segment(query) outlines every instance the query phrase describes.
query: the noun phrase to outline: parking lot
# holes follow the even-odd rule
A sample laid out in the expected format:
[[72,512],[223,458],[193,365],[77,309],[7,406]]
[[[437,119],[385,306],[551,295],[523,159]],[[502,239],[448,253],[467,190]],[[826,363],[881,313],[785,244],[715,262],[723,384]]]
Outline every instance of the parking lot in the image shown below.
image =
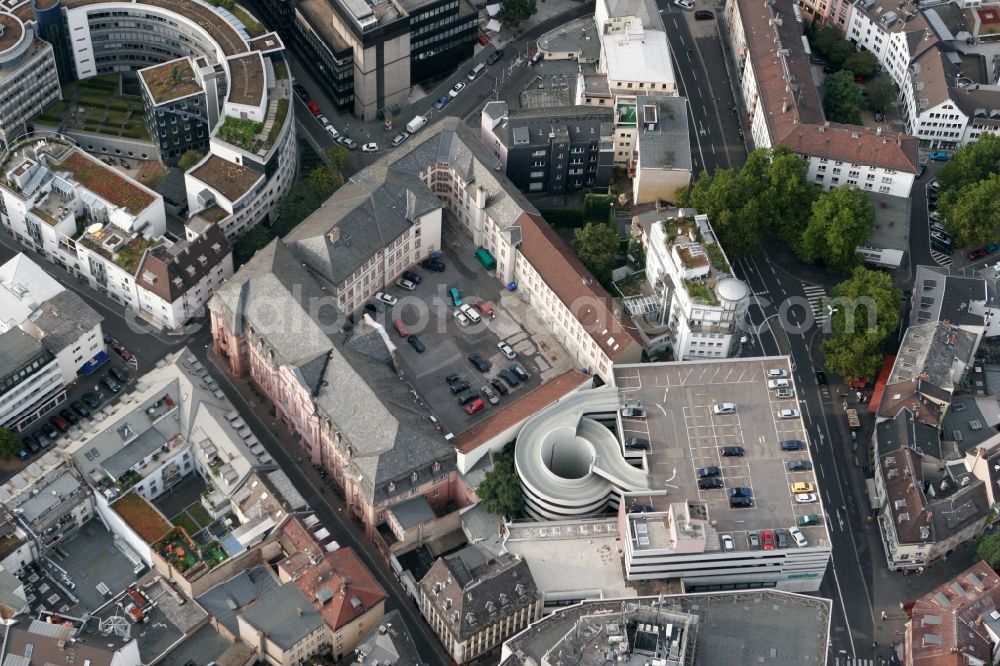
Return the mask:
[[[795,460],[811,461],[807,437],[801,418],[779,418],[778,410],[799,408],[795,399],[780,399],[767,384],[767,370],[780,369],[791,378],[791,369],[786,358],[762,358],[704,363],[692,362],[616,368],[614,378],[629,405],[644,408],[646,419],[622,418],[623,438],[640,437],[650,440],[649,464],[653,488],[666,488],[667,495],[647,498],[655,510],[664,510],[679,497],[706,503],[714,528],[721,534],[732,534],[736,549],[749,549],[748,532],[794,526],[799,516],[824,513],[818,496],[814,502],[797,503],[790,484],[801,482],[813,484],[812,493],[819,494],[814,471],[789,471],[788,462]],[[699,489],[697,469],[718,466],[723,488]],[[728,489],[750,488],[754,505],[749,508],[729,508]],[[801,528],[811,546],[828,543],[825,526]],[[779,444],[783,440],[802,440],[808,447],[800,451],[782,451]],[[736,404],[735,414],[716,414],[713,406],[727,401]],[[744,456],[724,456],[721,449],[728,446],[743,446]]]
[[[378,316],[398,349],[403,372],[447,431],[457,434],[574,365],[573,359],[543,327],[526,316],[529,307],[516,292],[510,293],[474,257],[476,248],[465,234],[455,228],[454,220],[446,212],[443,233],[442,259],[447,269],[439,273],[416,267],[411,269],[422,277],[422,282],[411,292],[394,286],[389,292],[400,300],[394,307],[381,308]],[[499,401],[496,406],[483,398],[484,410],[470,416],[450,389],[445,377],[456,374],[482,399],[480,389],[503,370],[508,370],[514,362],[530,375],[528,380],[513,387],[500,378],[509,395],[504,396],[491,386]],[[449,292],[450,288],[458,288],[463,303],[474,306],[480,299],[490,304],[494,317],[481,314],[481,321],[462,327],[453,315],[456,308]],[[426,350],[420,354],[397,332],[394,322],[400,320],[408,333],[418,335]],[[483,374],[468,360],[471,354],[478,354],[490,364],[490,369]],[[507,358],[496,345],[501,342],[508,344],[518,356],[512,360]]]

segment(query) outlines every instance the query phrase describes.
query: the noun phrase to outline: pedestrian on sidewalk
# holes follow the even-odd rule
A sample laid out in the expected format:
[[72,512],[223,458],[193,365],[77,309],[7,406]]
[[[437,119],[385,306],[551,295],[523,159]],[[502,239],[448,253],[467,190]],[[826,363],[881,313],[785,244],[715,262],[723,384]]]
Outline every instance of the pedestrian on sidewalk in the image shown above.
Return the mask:
[[881,620],[884,621],[887,619],[887,615],[885,610],[881,611]]

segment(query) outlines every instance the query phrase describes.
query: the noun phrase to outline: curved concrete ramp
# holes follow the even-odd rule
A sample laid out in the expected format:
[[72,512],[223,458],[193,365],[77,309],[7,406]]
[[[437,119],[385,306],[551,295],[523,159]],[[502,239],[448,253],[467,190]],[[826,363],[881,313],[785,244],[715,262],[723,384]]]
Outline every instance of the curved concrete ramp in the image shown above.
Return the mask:
[[595,418],[615,418],[622,404],[619,390],[611,387],[576,392],[536,414],[524,424],[516,440],[515,463],[525,495],[527,514],[536,519],[556,519],[594,515],[603,512],[621,493],[649,490],[649,478],[645,472],[628,464],[622,454],[621,444],[614,433]]

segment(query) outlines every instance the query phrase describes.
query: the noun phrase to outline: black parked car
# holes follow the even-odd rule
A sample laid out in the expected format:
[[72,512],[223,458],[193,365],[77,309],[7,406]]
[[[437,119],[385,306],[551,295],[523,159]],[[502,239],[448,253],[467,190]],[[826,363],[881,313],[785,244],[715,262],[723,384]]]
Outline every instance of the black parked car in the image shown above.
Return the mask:
[[490,380],[490,384],[495,388],[500,395],[504,396],[508,394],[508,388],[503,382],[496,378]]
[[811,462],[807,460],[795,460],[793,461],[789,461],[787,466],[790,471],[808,471],[813,469],[813,466]]
[[403,271],[402,278],[410,281],[416,284],[420,284],[422,281],[422,276],[415,272],[411,271]]
[[45,422],[40,425],[40,430],[45,436],[51,440],[55,440],[60,436],[60,432],[55,426],[47,422]]
[[432,259],[427,259],[421,262],[421,266],[426,269],[431,271],[438,272],[444,272],[446,267],[444,263],[438,260]]
[[116,393],[120,391],[121,387],[114,379],[114,378],[109,375],[101,378],[100,382],[106,389],[112,393]]
[[451,384],[455,383],[461,379],[460,375],[456,373],[453,373],[448,375],[445,379],[446,383]]
[[522,367],[517,364],[510,364],[510,370],[513,374],[517,376],[520,381],[526,383],[529,379],[529,375]]
[[468,360],[482,373],[488,372],[492,366],[488,361],[478,354],[473,354],[468,357]]
[[520,382],[517,377],[513,375],[510,371],[506,370],[501,370],[496,374],[502,379],[511,387],[517,386]]
[[753,501],[751,498],[742,496],[729,497],[729,504],[731,508],[749,508],[753,506]]
[[487,65],[492,65],[499,61],[503,56],[503,50],[496,50],[487,57],[486,62]]
[[752,489],[748,487],[733,487],[728,490],[729,497],[752,497],[753,495]]
[[89,408],[93,409],[97,409],[101,405],[101,401],[99,396],[93,393],[87,392],[82,395],[81,398],[82,402],[86,404]]
[[817,383],[821,385],[827,385],[828,381],[824,371],[820,370],[816,371],[816,375]]
[[407,342],[414,348],[416,352],[422,353],[426,350],[424,343],[419,339],[417,335],[412,334],[407,337]]
[[705,478],[703,479],[699,479],[698,484],[698,489],[720,489],[724,487],[724,483],[722,479],[716,478]]
[[450,389],[453,395],[456,395],[460,393],[469,389],[470,385],[468,381],[462,381],[456,382],[451,384]]
[[123,370],[113,367],[109,369],[109,375],[122,384],[126,384],[129,382],[130,376]]
[[74,425],[80,421],[80,417],[70,409],[64,409],[59,412],[60,416],[66,421],[72,425]]
[[641,449],[646,450],[650,449],[650,443],[648,439],[639,437],[632,437],[625,442],[625,447],[632,449]]
[[744,456],[745,452],[744,448],[741,446],[726,446],[721,448],[721,455],[724,457],[740,457]]
[[469,403],[478,398],[477,394],[470,391],[466,391],[457,396],[458,401],[461,405],[465,405]]
[[91,412],[81,401],[77,400],[70,404],[71,409],[79,416],[83,418],[89,417],[91,414]]
[[696,473],[698,477],[702,479],[712,477],[716,477],[720,475],[721,471],[719,467],[715,466],[708,466],[710,467],[701,468],[697,469]]
[[33,454],[38,453],[41,449],[41,448],[37,440],[34,436],[29,434],[22,437],[22,442],[25,447]]

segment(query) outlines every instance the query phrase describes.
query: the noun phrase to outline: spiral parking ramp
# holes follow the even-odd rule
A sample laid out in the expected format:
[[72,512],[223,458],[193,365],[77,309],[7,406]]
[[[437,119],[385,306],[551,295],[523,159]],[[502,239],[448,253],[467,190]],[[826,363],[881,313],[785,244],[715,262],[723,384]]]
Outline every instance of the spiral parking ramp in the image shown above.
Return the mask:
[[533,518],[541,520],[591,516],[602,512],[617,502],[621,493],[648,490],[650,481],[646,472],[631,465],[624,459],[622,446],[615,432],[599,421],[615,419],[622,404],[619,390],[611,387],[575,392],[541,411],[525,423],[516,440],[515,463],[525,497],[525,512]]

